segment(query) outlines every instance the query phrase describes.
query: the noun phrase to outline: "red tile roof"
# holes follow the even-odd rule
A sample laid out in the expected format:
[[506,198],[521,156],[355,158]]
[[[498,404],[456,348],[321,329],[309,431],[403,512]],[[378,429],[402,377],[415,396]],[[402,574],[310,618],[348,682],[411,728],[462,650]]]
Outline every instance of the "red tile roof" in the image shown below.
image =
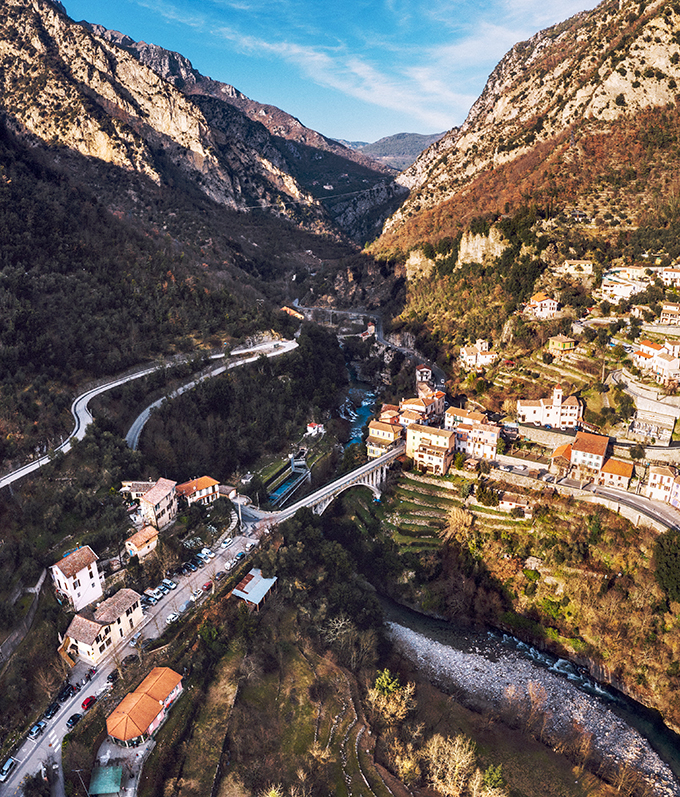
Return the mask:
[[65,557],[55,565],[67,578],[72,578],[79,572],[87,567],[97,561],[98,557],[89,546],[84,546]]
[[609,442],[609,437],[580,431],[576,433],[576,438],[572,445],[572,450],[601,456],[605,456]]

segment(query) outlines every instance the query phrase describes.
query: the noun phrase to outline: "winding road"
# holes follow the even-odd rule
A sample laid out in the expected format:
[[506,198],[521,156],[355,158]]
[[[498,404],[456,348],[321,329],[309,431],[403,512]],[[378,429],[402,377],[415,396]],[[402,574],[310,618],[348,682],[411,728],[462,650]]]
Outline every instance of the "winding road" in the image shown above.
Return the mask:
[[[88,406],[90,401],[95,397],[114,388],[148,375],[167,366],[166,362],[155,364],[136,372],[119,377],[96,387],[89,389],[75,398],[71,406],[71,412],[75,422],[75,427],[66,440],[56,448],[54,453],[68,453],[74,442],[84,438],[88,427],[94,420]],[[255,361],[260,356],[274,357],[287,352],[297,347],[297,341],[282,340],[264,343],[232,351],[230,356],[239,358],[215,368],[201,378],[193,380],[172,393],[172,398],[195,386],[199,381],[219,374],[231,368]],[[53,455],[49,454],[41,457],[23,466],[0,478],[0,489],[10,485],[52,461]],[[144,425],[153,407],[162,404],[164,397],[147,408],[134,422],[126,437],[128,444],[135,448]],[[210,359],[224,359],[224,354],[211,355]],[[252,353],[252,357],[243,356]],[[134,445],[129,441],[133,439]]]

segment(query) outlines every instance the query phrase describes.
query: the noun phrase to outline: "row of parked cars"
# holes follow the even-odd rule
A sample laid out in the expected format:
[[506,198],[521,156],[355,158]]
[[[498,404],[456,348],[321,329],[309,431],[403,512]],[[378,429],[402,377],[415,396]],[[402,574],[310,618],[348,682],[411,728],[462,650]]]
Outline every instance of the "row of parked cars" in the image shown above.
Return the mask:
[[[27,735],[29,740],[37,740],[47,728],[47,722],[58,713],[60,706],[81,690],[84,685],[91,680],[96,671],[95,668],[91,668],[86,674],[83,682],[73,684],[67,681],[61,687],[55,699],[44,712],[43,717],[31,727]],[[5,782],[16,765],[17,761],[14,757],[9,757],[0,769],[0,783]],[[95,705],[97,698],[94,694],[84,699],[81,706],[83,713]],[[66,723],[69,729],[73,728],[82,717],[82,713],[77,713],[70,716]]]

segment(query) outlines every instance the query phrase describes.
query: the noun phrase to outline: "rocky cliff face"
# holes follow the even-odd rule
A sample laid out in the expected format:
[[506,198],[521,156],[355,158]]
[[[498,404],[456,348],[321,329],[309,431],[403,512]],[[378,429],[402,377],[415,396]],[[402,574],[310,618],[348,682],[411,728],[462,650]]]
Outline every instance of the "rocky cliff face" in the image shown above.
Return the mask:
[[581,135],[589,126],[604,131],[623,119],[632,117],[649,107],[675,106],[680,78],[680,5],[656,1],[637,5],[616,0],[606,0],[590,12],[584,12],[513,47],[496,67],[462,127],[451,131],[425,151],[397,180],[412,191],[409,199],[385,224],[386,240],[407,223],[418,226],[413,217],[444,206],[446,202],[463,196],[482,176],[501,170],[533,152],[540,161],[560,137],[570,136],[577,146]]
[[[390,170],[308,129],[283,111],[251,101],[233,87],[202,76],[184,56],[89,23],[74,23],[64,12],[63,7],[48,0],[7,0],[0,12],[0,88],[8,125],[21,134],[142,175],[160,186],[185,182],[219,204],[241,211],[257,209],[290,219],[309,228],[331,230],[333,217],[324,204],[328,198],[367,191],[360,211],[370,207],[372,236],[395,206],[394,195],[403,195],[403,188],[388,187]],[[365,241],[366,224],[342,206],[335,222],[349,235]]]
[[304,200],[321,219],[324,210],[292,179],[282,179],[273,151],[256,139],[253,145],[240,135],[236,123],[234,136],[213,128],[201,109],[184,94],[116,44],[71,21],[58,7],[44,0],[7,0],[0,21],[0,54],[2,102],[9,121],[17,131],[146,176],[158,184],[167,177],[164,162],[169,163],[214,201],[235,209],[245,209],[253,204],[285,214],[285,199]]

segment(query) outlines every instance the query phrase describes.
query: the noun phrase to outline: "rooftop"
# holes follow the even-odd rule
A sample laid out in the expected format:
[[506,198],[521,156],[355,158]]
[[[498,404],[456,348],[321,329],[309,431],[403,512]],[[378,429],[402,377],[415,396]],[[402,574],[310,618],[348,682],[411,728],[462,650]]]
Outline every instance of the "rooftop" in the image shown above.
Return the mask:
[[82,615],[76,615],[71,622],[66,632],[66,636],[74,640],[90,646],[93,644],[97,636],[101,630],[101,625],[97,622]]
[[165,701],[173,691],[182,681],[182,676],[168,667],[154,667],[134,692],[139,693],[144,693],[158,701]]
[[630,479],[633,474],[634,467],[633,463],[611,458],[607,460],[602,468],[602,472],[614,475],[622,476]]
[[128,588],[123,588],[114,595],[103,602],[98,606],[94,612],[94,620],[102,624],[107,625],[115,621],[119,617],[136,602],[140,600],[141,596],[133,590]]
[[163,478],[161,478],[156,482],[154,486],[141,497],[141,500],[155,506],[169,494],[173,491],[177,483],[173,481]]
[[128,741],[144,734],[154,720],[162,710],[162,704],[145,693],[132,692],[127,694],[106,720],[107,732],[113,737],[122,741]]
[[97,561],[98,557],[89,546],[84,546],[65,557],[55,565],[67,578],[72,578],[79,572],[87,567]]
[[258,605],[264,598],[276,582],[277,578],[264,578],[259,568],[253,568],[241,581],[234,589],[232,594],[251,604]]
[[572,445],[572,451],[594,454],[594,455],[605,456],[609,442],[609,437],[585,432],[579,431]]
[[196,492],[220,485],[219,482],[212,478],[207,476],[204,476],[179,485],[175,488],[177,493],[186,497],[193,495]]
[[143,546],[148,542],[159,534],[158,530],[154,526],[147,525],[127,539],[126,542],[131,542],[137,549]]

